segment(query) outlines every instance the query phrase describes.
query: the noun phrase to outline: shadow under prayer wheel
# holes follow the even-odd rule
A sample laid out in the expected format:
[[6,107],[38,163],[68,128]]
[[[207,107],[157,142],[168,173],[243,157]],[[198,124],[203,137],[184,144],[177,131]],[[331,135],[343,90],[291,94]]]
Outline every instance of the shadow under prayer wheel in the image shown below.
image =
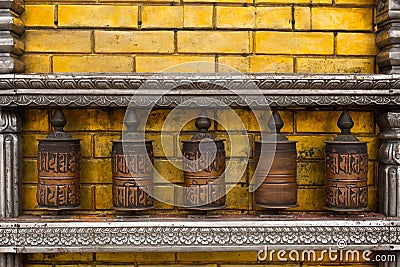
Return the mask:
[[219,209],[225,207],[225,201],[226,187],[224,174],[226,165],[225,158],[224,140],[220,139],[215,140],[209,139],[183,141],[183,158],[184,182],[185,186],[184,191],[184,206],[191,209],[204,210],[210,210]]
[[[255,203],[257,206],[267,208],[288,208],[297,206],[297,187],[296,178],[297,174],[296,151],[296,141],[283,141],[269,142],[255,141],[255,159],[257,163],[257,168],[254,177],[256,181],[263,181],[254,193]],[[271,160],[273,156],[272,165],[267,161]]]
[[326,209],[338,211],[361,211],[367,209],[368,201],[367,175],[368,171],[368,158],[366,142],[354,141],[326,141],[326,183],[325,206]]
[[112,157],[112,194],[113,208],[117,210],[127,211],[152,209],[154,204],[153,196],[153,165],[154,161],[152,141],[136,140],[119,140],[117,141],[113,141],[111,159]]
[[80,204],[80,160],[81,156],[80,139],[74,139],[70,138],[66,139],[47,138],[45,139],[39,140],[38,151],[38,179],[37,200],[39,208],[53,210],[70,209],[78,207]]

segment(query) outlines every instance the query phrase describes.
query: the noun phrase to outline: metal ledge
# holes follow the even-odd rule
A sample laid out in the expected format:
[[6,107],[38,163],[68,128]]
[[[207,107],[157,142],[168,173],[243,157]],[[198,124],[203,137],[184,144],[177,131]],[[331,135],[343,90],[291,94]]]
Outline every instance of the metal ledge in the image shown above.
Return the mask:
[[[260,106],[266,105],[287,106],[305,106],[354,105],[400,105],[400,75],[264,75],[250,74],[246,75],[230,74],[185,74],[163,73],[161,74],[71,74],[12,74],[0,75],[0,106],[75,106],[126,107],[132,101],[137,106],[147,106],[155,104],[160,107],[170,107],[178,105],[188,100],[199,105],[210,105],[210,101],[217,100],[231,106]],[[240,96],[229,90],[233,88]],[[266,99],[258,97],[260,92]],[[257,86],[261,91],[252,90]],[[157,97],[166,91],[162,98]]]
[[62,220],[54,221],[56,217],[48,220],[38,219],[18,219],[0,222],[0,253],[45,253],[68,252],[120,252],[135,251],[139,252],[154,251],[186,252],[191,251],[258,251],[267,245],[269,249],[313,249],[318,250],[338,248],[338,242],[347,244],[346,249],[393,250],[400,250],[400,220],[391,220],[379,218],[361,218],[357,219],[343,218],[330,219],[322,218],[295,218],[289,216],[284,219],[269,218],[242,218],[238,217],[225,219],[196,218],[198,219],[177,218],[159,219],[155,218],[139,219],[84,218],[76,220]]

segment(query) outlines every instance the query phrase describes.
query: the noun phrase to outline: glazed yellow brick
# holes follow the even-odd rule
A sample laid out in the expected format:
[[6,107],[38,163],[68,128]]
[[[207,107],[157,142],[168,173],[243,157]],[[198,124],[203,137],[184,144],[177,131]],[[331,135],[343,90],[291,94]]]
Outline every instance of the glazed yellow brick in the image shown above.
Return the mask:
[[325,187],[310,187],[308,188],[298,188],[297,191],[297,202],[299,206],[298,207],[289,209],[289,210],[314,211],[319,211],[324,210],[323,205],[324,207],[324,199]]
[[249,210],[249,200],[250,194],[248,191],[248,187],[243,186],[239,184],[235,186],[234,186],[231,191],[228,192],[226,196],[226,209],[245,210]]
[[368,164],[367,184],[369,186],[371,186],[378,185],[378,181],[377,183],[378,177],[378,163],[369,161]]
[[252,153],[252,145],[251,145],[254,139],[253,135],[251,134],[246,135],[238,134],[232,134],[228,135],[225,133],[218,133],[217,136],[219,138],[226,139],[225,144],[226,157],[228,158],[235,157],[241,157],[239,158],[250,156]]
[[375,71],[375,65],[373,57],[369,58],[355,58],[347,57],[345,58],[297,58],[296,65],[298,73],[372,73],[372,75]]
[[49,110],[47,109],[24,109],[21,111],[22,127],[23,131],[47,132],[50,130],[49,119],[48,121],[49,115]]
[[362,6],[371,5],[371,6],[375,4],[375,1],[373,0],[335,0],[335,4],[338,5],[358,5]]
[[52,267],[52,265],[44,264],[24,264],[24,267]]
[[138,28],[138,6],[132,6],[97,5],[58,5],[58,27],[102,27],[113,28],[117,27],[126,28]]
[[46,253],[40,253],[35,254],[24,254],[23,256],[24,260],[29,262],[32,261],[38,261],[43,262],[54,261],[55,255],[56,254]]
[[81,162],[81,183],[93,184],[96,183],[112,183],[111,160],[109,159],[82,159]]
[[325,183],[325,162],[320,160],[318,161],[302,161],[297,163],[297,184],[300,185],[318,185],[323,186]]
[[79,209],[82,210],[92,210],[94,207],[94,186],[88,185],[81,185],[80,190],[81,197],[80,200],[81,201]]
[[242,3],[243,4],[248,3],[250,4],[254,2],[251,0],[183,0],[184,3],[195,3],[193,4],[202,3],[218,3],[222,4],[233,3],[238,4]]
[[292,29],[292,7],[288,6],[283,7],[275,6],[273,7],[257,7],[256,12],[257,10],[256,21],[256,29]]
[[184,17],[183,23],[185,28],[211,28],[213,25],[213,6],[196,6],[184,5],[183,13]]
[[250,33],[246,31],[182,31],[178,33],[178,52],[183,53],[250,53]]
[[321,4],[332,5],[332,0],[311,0],[312,4]]
[[239,29],[248,28],[254,28],[255,24],[255,7],[230,7],[216,6],[216,27],[219,28]]
[[45,139],[47,136],[47,132],[46,134],[28,133],[22,133],[22,156],[24,157],[28,157],[37,158],[38,143],[38,139]]
[[297,153],[297,159],[325,159],[325,141],[330,141],[334,139],[337,135],[316,135],[302,136],[294,135],[296,136],[288,135],[288,139],[292,141],[297,141],[296,147]]
[[154,198],[155,196],[154,204],[154,208],[156,209],[163,210],[170,209],[168,210],[174,209],[175,197],[174,190],[174,186],[172,185],[166,185],[154,184]]
[[378,190],[377,188],[373,188],[369,187],[368,190],[368,210],[371,211],[377,212],[378,210]]
[[[192,266],[194,265],[180,264],[170,264],[172,265],[168,265],[168,267],[187,267]],[[154,265],[139,265],[139,267],[160,267],[159,263]],[[199,266],[206,267],[216,267],[219,265],[215,264],[204,264]]]
[[255,53],[280,54],[333,54],[334,50],[334,37],[332,33],[286,32],[274,32],[260,31],[255,34]]
[[[296,111],[296,128],[297,132],[307,132],[311,133],[322,132],[333,132],[337,133],[341,131],[340,130],[337,125],[337,121],[340,117],[341,111]],[[349,114],[354,122],[354,126],[351,130],[352,133],[374,133],[374,112],[349,111]]]
[[206,253],[198,252],[193,252],[177,253],[177,260],[180,262],[200,262],[198,263],[207,262],[211,263],[218,262],[244,262],[248,263],[252,262],[257,263],[257,251],[246,252],[242,251],[243,252],[210,252]]
[[133,57],[129,56],[105,56],[98,55],[94,56],[53,56],[53,72],[133,72]]
[[54,25],[54,16],[55,6],[53,5],[25,5],[25,10],[21,16],[25,26],[30,27],[34,26],[35,27],[53,27]]
[[22,56],[22,60],[25,65],[25,72],[28,73],[47,73],[51,72],[50,57],[49,55],[26,54],[25,54],[26,55]]
[[[125,109],[112,109],[108,110],[100,109],[64,109],[63,111],[67,119],[67,123],[63,130],[68,131],[117,131],[121,132],[125,113]],[[71,118],[79,118],[79,120],[75,120]]]
[[294,10],[295,29],[298,30],[311,30],[311,8],[309,7],[298,7],[296,6]]
[[[192,108],[177,108],[168,113],[168,115],[164,121],[159,122],[163,124],[158,128],[163,132],[167,131],[175,134],[181,131],[199,131],[195,125],[195,121],[202,109]],[[206,108],[205,110],[208,117],[213,120],[215,116],[215,112],[213,108]],[[208,131],[214,131],[214,124],[212,120],[211,125]]]
[[237,73],[239,72],[246,73],[250,72],[250,56],[219,56],[218,59],[217,70],[218,72],[227,73]]
[[259,72],[264,73],[293,73],[294,69],[293,68],[294,62],[293,64],[293,59],[292,57],[284,56],[251,56],[250,59],[250,72],[255,72],[255,73]]
[[71,134],[73,138],[82,139],[80,140],[81,150],[81,156],[85,158],[88,158],[93,156],[92,134],[90,133],[71,133]]
[[154,164],[154,168],[155,168],[153,176],[155,178],[153,179],[154,183],[169,183],[167,182],[176,183],[183,183],[183,172],[182,161],[180,160],[165,160],[155,159]]
[[149,140],[153,140],[153,146],[154,156],[157,157],[174,157],[175,155],[175,141],[174,143],[175,138],[174,135],[170,134],[166,134],[154,133],[146,133],[146,139]]
[[375,39],[376,35],[372,33],[338,33],[337,38],[337,55],[368,55],[375,56],[379,51],[375,43]]
[[104,210],[111,209],[112,205],[112,186],[110,185],[98,185],[96,186],[95,187],[95,209],[98,210]]
[[27,30],[25,33],[25,51],[28,52],[67,52],[71,53],[76,52],[87,53],[91,52],[91,46],[90,31],[67,30]]
[[94,265],[88,264],[72,264],[64,265],[56,264],[55,267],[91,267]]
[[129,263],[158,262],[175,262],[175,253],[153,252],[145,252],[143,253],[96,253],[96,260],[99,262],[123,263]]
[[247,163],[248,165],[248,160],[245,159],[247,158],[232,158],[226,161],[225,178],[226,183],[247,183],[248,181],[248,168]]
[[37,205],[38,206],[36,198],[37,186],[31,185],[23,185],[22,188],[22,208],[24,211],[33,210],[37,209]]
[[23,158],[22,161],[22,170],[23,168],[22,177],[22,183],[26,184],[27,183],[34,183],[34,184],[38,182],[38,177],[37,160],[35,159],[31,159]]
[[309,4],[310,0],[255,0],[255,4],[279,4],[277,5],[284,4]]
[[316,7],[311,9],[312,19],[312,30],[359,30],[372,31],[373,29],[372,23],[373,21],[371,8],[346,8]]
[[183,28],[183,6],[142,6],[142,28]]
[[116,141],[120,139],[121,135],[120,133],[116,134],[112,133],[96,133],[93,138],[94,146],[94,157],[97,158],[109,157],[111,156],[112,146],[112,142],[110,141]]
[[206,72],[213,72],[215,68],[214,65],[215,58],[212,56],[205,56],[201,57],[195,56],[138,56],[135,58],[136,64],[136,72],[187,72],[191,73]]
[[54,258],[56,261],[60,261],[71,262],[71,261],[78,262],[88,262],[92,260],[93,258],[93,254],[91,253],[56,253],[55,255],[54,253]]
[[95,31],[95,52],[106,53],[119,53],[117,52],[126,53],[141,52],[166,53],[170,53],[174,52],[174,31],[151,31],[147,32],[143,31]]

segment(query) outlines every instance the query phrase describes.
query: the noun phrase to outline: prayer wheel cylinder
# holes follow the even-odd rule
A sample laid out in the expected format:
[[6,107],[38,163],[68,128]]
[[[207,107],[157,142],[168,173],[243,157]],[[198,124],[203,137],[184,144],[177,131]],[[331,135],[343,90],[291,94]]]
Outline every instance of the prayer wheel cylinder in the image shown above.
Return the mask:
[[152,141],[134,140],[119,140],[117,141],[112,141],[112,181],[113,179],[112,192],[113,208],[117,210],[143,210],[152,209],[154,204],[153,196],[153,165],[154,161]]
[[[267,142],[255,141],[255,159],[257,163],[257,170],[255,174],[255,180],[259,181],[264,180],[254,194],[255,204],[260,207],[269,208],[288,208],[297,206],[297,188],[296,177],[297,173],[296,152],[296,141],[278,141],[273,143]],[[272,156],[273,158],[272,165],[262,161],[270,161]]]
[[[185,186],[184,193],[184,206],[188,208],[202,210],[208,210],[219,209],[225,207],[225,195],[226,191],[225,178],[224,174],[226,165],[225,158],[224,140],[202,139],[204,140],[197,140],[183,141],[183,156],[184,182]],[[202,153],[199,151],[201,147]]]
[[80,160],[81,156],[80,139],[62,139],[48,138],[46,139],[39,140],[38,151],[38,179],[37,200],[39,208],[55,210],[68,209],[72,209],[78,207],[80,204]]
[[367,146],[365,142],[355,141],[326,141],[326,183],[325,206],[326,209],[338,211],[358,211],[367,209],[368,201],[367,175],[368,171],[368,161]]

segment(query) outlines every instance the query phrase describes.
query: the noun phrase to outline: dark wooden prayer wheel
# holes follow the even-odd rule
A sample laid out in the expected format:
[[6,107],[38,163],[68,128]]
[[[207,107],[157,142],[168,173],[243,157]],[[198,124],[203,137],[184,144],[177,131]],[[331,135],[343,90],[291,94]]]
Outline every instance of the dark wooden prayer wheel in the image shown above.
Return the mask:
[[153,192],[153,165],[154,161],[152,141],[136,140],[120,140],[116,141],[113,141],[111,159],[112,157],[112,192],[113,208],[117,210],[144,210],[153,208],[154,201],[152,196]]
[[342,132],[332,141],[326,141],[326,179],[325,208],[330,210],[341,211],[359,211],[367,209],[368,203],[368,189],[367,185],[368,159],[367,147],[366,142],[359,141],[355,136],[351,135],[350,130],[354,124],[345,108],[338,121],[338,125]]
[[225,207],[225,197],[226,191],[225,176],[226,158],[223,139],[215,139],[214,135],[207,132],[209,127],[211,126],[211,122],[203,110],[196,120],[196,125],[200,132],[192,137],[192,140],[187,141],[183,141],[183,159],[184,181],[185,186],[184,191],[184,199],[183,203],[185,207],[192,209],[205,210],[210,210],[219,209]]
[[54,115],[51,121],[55,128],[55,132],[49,134],[47,138],[39,140],[38,151],[38,177],[37,200],[39,208],[53,210],[72,209],[80,206],[80,160],[81,156],[80,139],[74,139],[68,134],[63,131],[66,121],[64,115],[61,110],[57,110]]
[[325,197],[327,209],[339,211],[349,211],[366,210],[368,203],[367,173],[368,171],[368,161],[367,146],[365,142],[356,141],[352,142],[328,141],[330,142],[326,142],[326,193]]
[[[288,208],[297,206],[297,188],[296,177],[297,173],[296,152],[296,141],[284,141],[266,142],[255,141],[255,159],[258,163],[257,170],[254,175],[255,180],[258,181],[264,180],[254,194],[255,204],[260,207],[269,208]],[[272,165],[266,163],[265,161],[271,160],[271,157],[273,157]],[[260,160],[261,153],[263,155]]]

